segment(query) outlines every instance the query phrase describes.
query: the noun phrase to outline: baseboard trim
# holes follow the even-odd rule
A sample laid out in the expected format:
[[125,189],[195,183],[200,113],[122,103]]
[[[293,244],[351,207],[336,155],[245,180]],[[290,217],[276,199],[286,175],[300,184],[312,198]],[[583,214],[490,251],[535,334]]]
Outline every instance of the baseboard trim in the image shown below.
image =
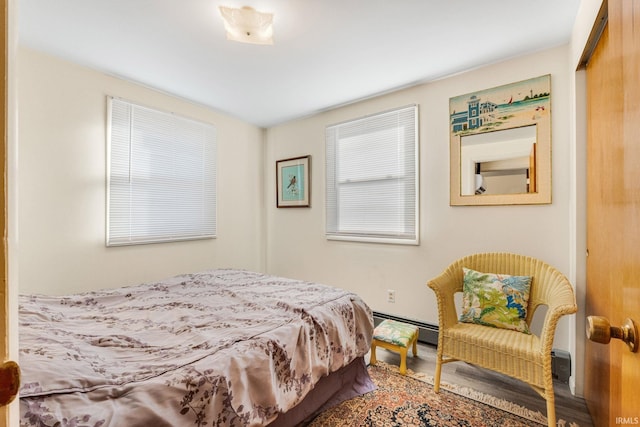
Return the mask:
[[[437,346],[438,340],[438,333],[439,329],[438,325],[431,324],[411,319],[401,317],[385,313],[373,311],[374,326],[386,319],[390,319],[414,325],[419,328],[419,334],[418,341],[430,345]],[[554,379],[568,384],[571,373],[571,362],[570,353],[562,350],[554,350],[552,352],[552,374]]]

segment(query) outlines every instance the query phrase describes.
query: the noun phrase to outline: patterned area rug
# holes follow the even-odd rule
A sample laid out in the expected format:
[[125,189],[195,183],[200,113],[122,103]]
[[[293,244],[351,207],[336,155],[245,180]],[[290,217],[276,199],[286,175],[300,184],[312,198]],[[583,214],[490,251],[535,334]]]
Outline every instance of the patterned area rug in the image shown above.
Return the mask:
[[[433,392],[433,379],[429,376],[408,371],[407,376],[399,375],[397,367],[380,362],[375,366],[369,366],[369,372],[378,389],[363,396],[349,400],[317,416],[308,426],[313,427],[374,426],[384,427],[407,426],[514,426],[547,426],[546,417],[542,414],[512,403],[463,387],[458,387],[441,382],[441,391],[437,394]],[[579,427],[575,424],[559,420],[558,425],[568,427]]]

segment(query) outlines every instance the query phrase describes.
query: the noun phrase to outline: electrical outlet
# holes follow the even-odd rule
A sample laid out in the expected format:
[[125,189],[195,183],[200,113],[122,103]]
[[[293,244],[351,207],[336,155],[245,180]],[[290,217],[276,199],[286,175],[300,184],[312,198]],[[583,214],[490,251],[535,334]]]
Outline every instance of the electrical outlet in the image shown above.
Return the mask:
[[387,302],[391,303],[395,303],[395,290],[388,289],[387,292]]

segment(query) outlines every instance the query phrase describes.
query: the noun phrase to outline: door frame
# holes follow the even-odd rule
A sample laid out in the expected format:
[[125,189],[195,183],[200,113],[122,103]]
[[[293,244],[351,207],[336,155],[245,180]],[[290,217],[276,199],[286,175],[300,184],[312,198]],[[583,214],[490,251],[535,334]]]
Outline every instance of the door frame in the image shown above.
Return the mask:
[[[3,177],[2,190],[3,207],[1,215],[4,226],[4,238],[0,250],[3,267],[0,293],[4,308],[0,322],[6,344],[0,347],[0,353],[5,360],[18,360],[18,295],[19,291],[17,277],[17,229],[17,164],[17,136],[18,130],[17,107],[17,65],[16,55],[18,38],[17,34],[18,10],[17,5],[19,0],[1,0],[2,16],[4,31],[3,43],[2,64],[4,87],[2,96],[3,108],[3,120],[0,129],[3,136],[1,168]],[[12,403],[0,410],[0,421],[12,426],[19,424],[19,404],[17,398]]]
[[606,10],[606,0],[582,0],[574,24],[570,45],[569,83],[570,93],[570,103],[572,108],[569,141],[571,153],[570,182],[572,189],[570,200],[570,266],[569,277],[575,287],[578,312],[575,316],[575,340],[573,344],[574,351],[573,355],[570,388],[574,396],[584,397],[584,375],[586,336],[585,332],[586,322],[585,302],[586,304],[587,236],[586,232],[587,216],[587,152],[586,148],[587,138],[586,78],[585,61],[593,48],[592,43],[597,40],[602,23],[602,12]]
[[[0,135],[2,135],[2,141],[0,153],[0,221],[3,225],[4,235],[6,237],[7,233],[6,210],[7,206],[6,199],[6,150],[8,139],[8,114],[9,106],[7,93],[8,89],[8,27],[8,5],[7,0],[2,0],[0,7],[0,21],[3,29],[0,33],[0,44],[2,52],[0,60],[0,66],[2,77],[0,88],[0,96],[2,103],[0,118]],[[8,327],[10,306],[8,298],[7,269],[7,243],[5,237],[0,246],[0,303],[2,307],[0,319],[0,328],[3,332],[4,337],[0,342],[0,363],[3,363],[9,359]],[[0,423],[8,426],[8,408],[0,405]]]

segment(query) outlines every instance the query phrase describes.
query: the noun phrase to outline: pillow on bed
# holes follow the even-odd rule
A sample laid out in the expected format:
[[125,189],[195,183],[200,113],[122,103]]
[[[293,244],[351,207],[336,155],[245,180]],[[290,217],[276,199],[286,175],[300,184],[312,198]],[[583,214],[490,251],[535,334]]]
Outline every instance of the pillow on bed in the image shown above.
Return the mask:
[[460,318],[460,322],[472,323],[499,328],[508,329],[531,334],[525,321],[532,277],[528,276],[515,276],[500,274],[484,273],[463,267],[464,278],[463,289],[463,310]]

